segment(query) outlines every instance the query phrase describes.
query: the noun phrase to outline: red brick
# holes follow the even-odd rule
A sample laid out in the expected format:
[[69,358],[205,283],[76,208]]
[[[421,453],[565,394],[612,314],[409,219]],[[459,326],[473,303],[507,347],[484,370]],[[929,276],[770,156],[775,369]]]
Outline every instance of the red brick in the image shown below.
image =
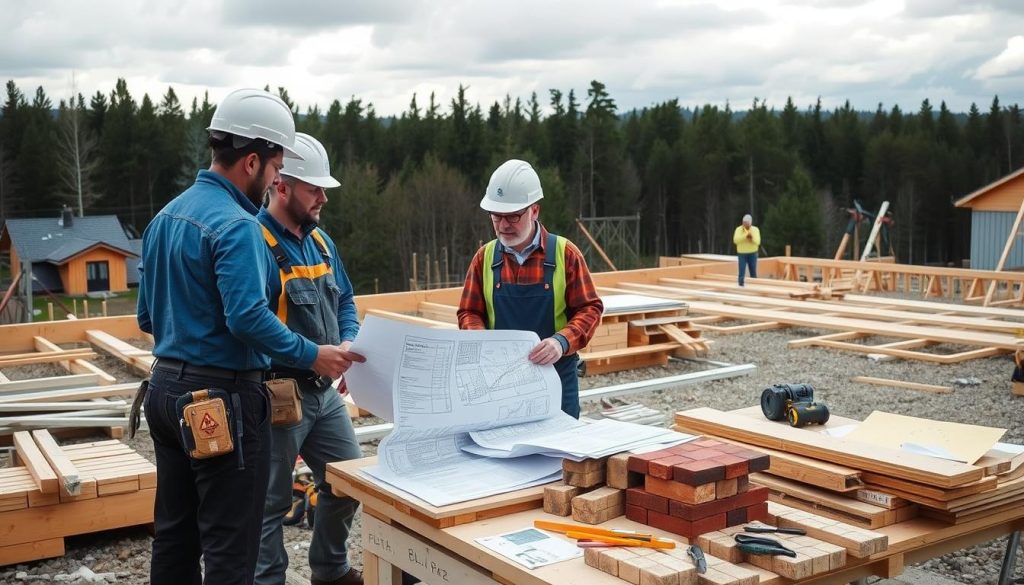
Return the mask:
[[664,479],[673,479],[673,466],[690,460],[688,458],[680,456],[672,456],[654,460],[648,462],[648,475]]
[[690,485],[699,485],[725,479],[725,466],[711,460],[704,460],[700,461],[683,462],[673,467],[673,480]]
[[731,479],[748,475],[748,464],[746,459],[732,454],[725,454],[716,460],[725,466],[725,479]]
[[696,441],[691,441],[692,444],[702,447],[717,447],[724,444],[722,442],[717,440],[708,438],[704,438]]
[[674,452],[681,454],[685,454],[689,452],[696,451],[702,449],[702,447],[697,446],[693,440],[689,442],[680,444],[670,448]]
[[626,490],[626,503],[662,513],[668,513],[668,499],[658,495],[650,493],[640,488],[630,488]]
[[770,457],[763,453],[748,449],[734,454],[738,457],[747,459],[748,468],[750,473],[767,470],[770,465]]
[[625,515],[627,519],[644,524],[648,524],[648,510],[645,508],[627,503],[625,506]]
[[749,485],[749,476],[745,475],[737,478],[737,489],[738,493],[744,492],[748,489]]
[[700,504],[689,504],[682,502],[670,500],[668,513],[673,516],[691,521],[718,514],[726,513],[737,508],[746,508],[756,505],[763,504],[767,501],[768,489],[762,486],[756,486],[743,493],[730,497]]
[[672,456],[672,454],[666,450],[660,450],[647,453],[632,455],[629,456],[629,460],[627,464],[627,470],[647,475],[648,469],[648,462],[657,459]]
[[645,491],[674,500],[695,504],[707,502],[715,499],[715,486],[714,482],[693,486],[670,480],[665,480],[648,475],[645,479]]
[[688,521],[675,517],[648,511],[648,524],[653,527],[675,533],[685,537],[691,541],[701,534],[722,529],[726,527],[725,513],[701,519],[695,522]]
[[742,451],[747,450],[747,448],[736,444],[726,444],[715,448],[723,453],[732,454]]
[[688,456],[695,460],[707,460],[716,459],[725,454],[716,449],[708,448],[704,448],[702,449],[688,454]]
[[747,507],[747,522],[758,522],[767,523],[768,519],[768,506],[767,502],[761,502]]
[[727,527],[736,526],[747,522],[747,507],[741,507],[727,512],[726,517]]

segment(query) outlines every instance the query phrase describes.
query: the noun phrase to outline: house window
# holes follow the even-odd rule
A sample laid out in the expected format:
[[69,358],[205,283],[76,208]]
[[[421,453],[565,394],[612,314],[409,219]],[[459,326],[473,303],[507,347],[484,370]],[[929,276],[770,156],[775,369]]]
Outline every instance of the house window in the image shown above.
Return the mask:
[[109,265],[107,261],[86,262],[87,282],[87,289],[89,292],[98,291],[105,291],[110,290],[109,281]]

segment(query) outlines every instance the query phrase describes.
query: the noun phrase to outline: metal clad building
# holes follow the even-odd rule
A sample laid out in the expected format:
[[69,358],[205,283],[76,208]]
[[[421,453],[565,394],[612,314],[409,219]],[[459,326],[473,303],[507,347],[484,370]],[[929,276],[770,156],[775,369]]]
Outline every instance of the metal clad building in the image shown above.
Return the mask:
[[[1024,167],[954,202],[956,207],[971,209],[972,214],[971,227],[971,245],[970,260],[972,269],[992,270],[996,268],[1016,218],[1024,202]],[[1024,267],[1024,235],[1019,234],[1024,227],[1024,220],[1018,230],[1018,236],[1011,248],[1003,269],[1011,269]]]

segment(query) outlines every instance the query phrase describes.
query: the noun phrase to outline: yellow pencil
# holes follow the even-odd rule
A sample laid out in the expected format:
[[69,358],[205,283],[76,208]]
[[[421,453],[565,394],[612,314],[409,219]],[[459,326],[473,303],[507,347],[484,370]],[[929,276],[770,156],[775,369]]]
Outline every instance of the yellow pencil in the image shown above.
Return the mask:
[[622,529],[605,529],[594,526],[565,523],[543,520],[535,520],[533,525],[537,528],[543,529],[555,532],[564,533],[571,531],[585,532],[593,534],[633,539],[648,540],[653,540],[657,539],[653,535]]

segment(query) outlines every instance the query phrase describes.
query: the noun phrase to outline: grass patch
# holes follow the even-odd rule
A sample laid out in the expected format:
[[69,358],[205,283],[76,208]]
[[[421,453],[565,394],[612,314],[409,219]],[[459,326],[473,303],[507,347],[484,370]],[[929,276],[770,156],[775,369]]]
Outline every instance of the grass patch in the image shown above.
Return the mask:
[[[32,319],[36,322],[49,320],[48,304],[53,303],[53,317],[56,321],[65,319],[67,314],[75,311],[77,305],[77,317],[82,318],[103,316],[103,299],[93,298],[83,295],[65,295],[59,294],[51,296],[36,293],[33,297],[33,308],[39,311]],[[131,288],[127,291],[120,292],[106,300],[108,316],[135,314],[138,296],[138,288]],[[88,305],[88,316],[85,310],[86,304]]]

